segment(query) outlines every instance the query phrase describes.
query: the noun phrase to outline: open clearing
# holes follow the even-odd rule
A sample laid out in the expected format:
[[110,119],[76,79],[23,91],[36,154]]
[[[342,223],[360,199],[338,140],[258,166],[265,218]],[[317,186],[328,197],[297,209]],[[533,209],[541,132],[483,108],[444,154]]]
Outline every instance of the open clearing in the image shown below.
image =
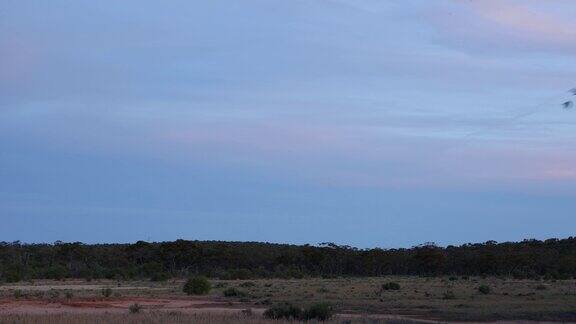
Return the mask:
[[[40,281],[0,285],[0,323],[74,323],[116,322],[129,323],[133,321],[140,323],[187,322],[213,323],[228,322],[268,322],[260,315],[270,305],[280,302],[290,302],[300,305],[307,305],[316,302],[329,302],[339,312],[335,322],[349,321],[356,322],[376,321],[406,323],[421,321],[439,322],[454,321],[501,321],[528,320],[576,322],[576,280],[552,281],[539,281],[490,278],[437,278],[392,276],[376,278],[302,279],[286,280],[273,279],[262,280],[212,280],[212,291],[206,296],[187,296],[181,291],[183,280],[171,280],[164,282],[100,280],[88,282],[80,280],[50,281]],[[381,285],[392,281],[400,285],[400,290],[382,290]],[[224,290],[232,287],[241,293],[239,297],[224,297]],[[128,314],[128,307],[136,303],[142,306],[141,314]],[[480,285],[490,286],[490,292],[485,295],[477,290]],[[105,288],[111,288],[111,295],[105,298],[102,293]]]

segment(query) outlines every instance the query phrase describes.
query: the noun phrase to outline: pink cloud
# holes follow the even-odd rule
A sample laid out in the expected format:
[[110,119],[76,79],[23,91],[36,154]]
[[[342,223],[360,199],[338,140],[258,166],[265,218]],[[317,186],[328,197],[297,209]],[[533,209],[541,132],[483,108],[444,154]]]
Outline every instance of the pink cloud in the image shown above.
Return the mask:
[[573,184],[576,177],[576,155],[546,148],[546,144],[518,143],[511,140],[490,141],[467,145],[451,150],[446,150],[448,140],[385,133],[368,129],[319,125],[262,124],[254,123],[243,127],[220,124],[200,125],[191,130],[173,131],[162,135],[162,141],[178,145],[179,149],[189,151],[191,156],[209,155],[208,160],[217,158],[227,162],[274,170],[278,174],[306,179],[313,182],[339,186],[411,188],[429,188],[479,190],[489,188],[511,188],[515,191],[525,191],[536,190],[542,184],[564,183],[568,185]]
[[541,41],[563,43],[569,42],[572,43],[576,40],[576,23],[573,23],[573,17],[565,16],[554,12],[539,10],[535,8],[531,8],[526,1],[520,2],[496,0],[485,0],[481,1],[473,1],[469,2],[473,7],[475,12],[480,18],[513,32],[518,36]]
[[0,82],[6,82],[8,85],[13,86],[28,80],[32,75],[34,71],[34,68],[38,60],[34,53],[34,49],[27,44],[14,38],[7,37],[0,41],[0,53],[2,53],[2,58],[0,61]]
[[555,167],[545,171],[543,175],[544,175],[546,179],[563,180],[576,180],[576,168]]
[[574,6],[574,2],[556,1],[539,1],[489,0],[467,1],[450,0],[443,5],[431,6],[428,16],[433,26],[438,27],[439,38],[452,44],[456,49],[466,49],[475,54],[487,52],[513,51],[523,56],[532,51],[543,52],[553,52],[566,55],[573,55],[576,51],[576,23],[572,14]]

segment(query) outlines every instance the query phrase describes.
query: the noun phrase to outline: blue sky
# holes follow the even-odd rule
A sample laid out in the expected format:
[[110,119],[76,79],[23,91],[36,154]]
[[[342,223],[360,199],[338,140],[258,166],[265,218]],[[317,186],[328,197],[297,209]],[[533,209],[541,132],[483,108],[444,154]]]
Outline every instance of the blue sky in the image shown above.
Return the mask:
[[434,241],[442,245],[491,240],[499,241],[571,236],[576,225],[576,151],[576,112],[561,110],[561,102],[571,99],[568,90],[576,86],[576,26],[574,1],[417,1],[350,0],[142,1],[26,1],[4,0],[0,14],[0,240],[114,242],[145,240],[201,239],[312,243],[328,241],[362,247],[399,247]]

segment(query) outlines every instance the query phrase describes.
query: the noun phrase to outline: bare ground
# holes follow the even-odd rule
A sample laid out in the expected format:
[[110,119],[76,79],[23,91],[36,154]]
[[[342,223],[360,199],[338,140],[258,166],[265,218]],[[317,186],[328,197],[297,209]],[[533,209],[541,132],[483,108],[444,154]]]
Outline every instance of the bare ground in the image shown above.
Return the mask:
[[[187,296],[181,292],[182,280],[170,281],[163,283],[102,281],[88,282],[80,280],[52,281],[40,281],[0,286],[0,323],[130,323],[137,318],[142,319],[136,323],[197,323],[272,323],[261,316],[270,303],[286,301],[302,305],[312,302],[325,301],[335,305],[340,312],[332,322],[371,323],[455,323],[459,322],[524,323],[550,323],[543,320],[571,322],[576,311],[575,281],[542,282],[503,280],[494,278],[451,281],[441,278],[390,277],[384,278],[273,280],[229,281],[213,281],[214,288],[209,295],[194,297]],[[383,292],[376,291],[382,282],[397,281],[402,285],[401,291]],[[229,287],[234,287],[248,294],[243,298],[225,298],[222,291]],[[479,294],[475,288],[482,283],[490,285],[494,291],[488,295]],[[129,314],[129,307],[135,303],[143,306],[140,314]],[[444,291],[455,291],[456,298],[447,300],[442,297]],[[114,292],[111,297],[103,297],[101,291],[110,287]]]

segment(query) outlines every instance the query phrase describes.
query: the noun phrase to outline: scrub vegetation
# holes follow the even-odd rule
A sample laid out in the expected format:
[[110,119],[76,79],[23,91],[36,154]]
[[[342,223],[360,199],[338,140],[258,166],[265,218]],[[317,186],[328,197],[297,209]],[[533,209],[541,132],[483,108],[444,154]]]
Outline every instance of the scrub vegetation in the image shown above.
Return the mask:
[[[1,317],[0,324],[28,324],[32,323],[39,324],[99,324],[103,323],[112,324],[157,324],[161,323],[184,324],[235,324],[239,323],[262,324],[294,324],[294,320],[278,319],[270,319],[260,316],[254,316],[242,313],[236,314],[219,314],[209,313],[195,314],[177,313],[151,312],[141,313],[137,312],[133,314],[62,314],[40,315],[16,315]],[[376,319],[361,317],[360,318],[338,319],[323,321],[321,323],[332,324],[340,324],[344,323],[351,324],[417,324],[422,322],[414,320],[402,319]]]
[[[342,323],[342,319],[356,319],[361,316],[384,321],[393,318],[415,321],[421,319],[445,321],[548,320],[576,322],[576,280],[539,280],[473,276],[451,280],[451,276],[383,276],[385,277],[277,279],[231,280],[209,279],[212,289],[204,295],[189,295],[182,290],[187,281],[183,279],[155,282],[147,280],[140,281],[94,280],[90,281],[69,279],[64,281],[44,280],[0,285],[0,323],[8,316],[16,313],[20,315],[57,312],[76,314],[89,313],[100,319],[103,313],[118,314],[128,314],[140,318],[153,312],[186,313],[208,312],[215,315],[241,315],[264,323],[266,319],[296,320],[329,318],[337,323]],[[382,289],[391,282],[397,283],[401,289]],[[112,296],[104,297],[101,292],[108,287],[112,292]],[[68,291],[73,295],[71,299],[66,297]]]
[[0,243],[0,281],[8,283],[34,279],[48,279],[61,280],[65,278],[132,280],[143,279],[160,282],[175,278],[187,278],[191,276],[202,276],[224,280],[237,279],[241,280],[263,278],[294,278],[315,277],[324,278],[399,275],[434,276],[498,276],[519,279],[549,279],[564,280],[576,277],[576,238],[571,237],[566,239],[530,240],[519,242],[467,244],[459,246],[438,247],[433,244],[427,244],[406,249],[360,249],[328,243],[317,246],[243,242],[191,241],[179,240],[172,242],[151,243],[140,241],[133,244],[98,244],[66,243],[44,244]]
[[[152,322],[170,317],[171,322],[188,319],[200,310],[213,313],[220,322],[239,320],[252,323],[267,323],[271,321],[357,321],[359,317],[370,317],[377,322],[431,320],[543,320],[576,321],[576,238],[542,241],[530,240],[514,243],[498,243],[468,244],[443,248],[428,244],[407,249],[360,249],[332,244],[305,246],[253,243],[183,241],[151,243],[89,245],[80,243],[34,244],[6,243],[0,244],[0,323],[101,322]],[[212,319],[208,316],[194,322],[209,323]],[[51,314],[54,309],[69,315]],[[92,320],[85,313],[94,314]],[[45,318],[38,320],[40,312]]]

